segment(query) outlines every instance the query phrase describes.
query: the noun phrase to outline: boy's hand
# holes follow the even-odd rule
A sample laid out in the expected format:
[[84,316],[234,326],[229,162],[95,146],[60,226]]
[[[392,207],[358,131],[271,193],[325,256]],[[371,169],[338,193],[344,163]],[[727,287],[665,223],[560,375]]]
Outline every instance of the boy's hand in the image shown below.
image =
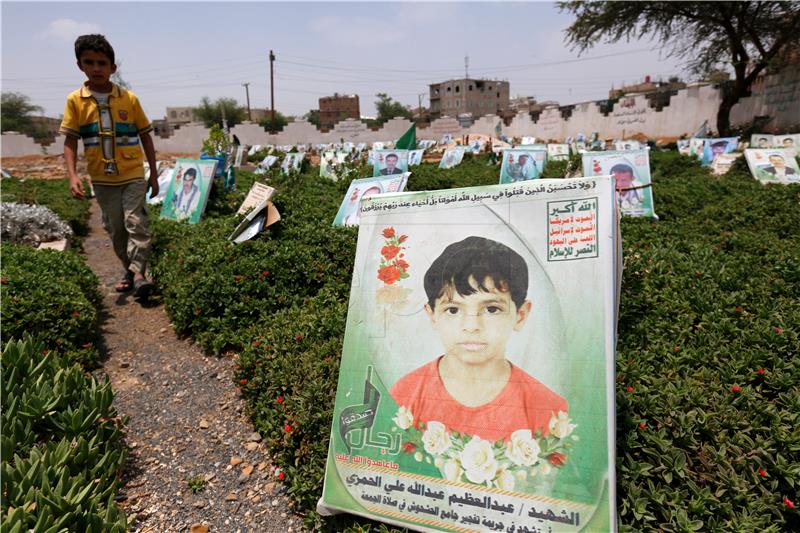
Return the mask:
[[76,177],[77,178],[70,178],[70,192],[74,198],[82,199],[85,197],[85,193],[83,185],[80,179]]
[[158,177],[157,175],[151,172],[150,179],[149,177],[148,183],[151,189],[151,193],[150,198],[152,199],[158,196],[159,192],[159,188]]

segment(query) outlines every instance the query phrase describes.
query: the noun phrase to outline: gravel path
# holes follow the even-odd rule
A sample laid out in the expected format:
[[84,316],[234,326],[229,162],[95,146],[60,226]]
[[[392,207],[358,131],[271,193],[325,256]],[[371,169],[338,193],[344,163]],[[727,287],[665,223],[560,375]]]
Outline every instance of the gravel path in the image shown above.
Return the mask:
[[[293,514],[258,435],[244,414],[244,405],[232,383],[232,362],[228,359],[205,356],[199,347],[177,337],[160,302],[156,298],[145,307],[129,296],[116,293],[113,287],[120,278],[121,267],[101,226],[100,207],[93,201],[90,234],[83,245],[89,265],[100,278],[105,307],[101,325],[103,340],[100,349],[108,357],[98,374],[108,376],[116,393],[115,405],[120,415],[130,417],[126,440],[130,451],[119,502],[128,514],[131,532],[290,532],[302,530],[302,520]],[[195,477],[202,490],[196,493],[190,491],[189,480]]]

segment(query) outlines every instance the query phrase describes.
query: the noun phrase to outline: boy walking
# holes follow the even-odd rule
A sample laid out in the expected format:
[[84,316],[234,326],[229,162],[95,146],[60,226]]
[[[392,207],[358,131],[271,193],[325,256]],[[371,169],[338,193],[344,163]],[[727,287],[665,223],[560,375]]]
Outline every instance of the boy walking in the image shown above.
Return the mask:
[[[75,51],[78,67],[88,78],[81,88],[68,95],[60,131],[65,137],[64,152],[71,193],[76,198],[84,198],[84,187],[76,172],[78,139],[83,139],[85,155],[95,194],[102,211],[104,226],[111,238],[114,250],[124,267],[123,277],[115,287],[118,292],[135,291],[135,296],[145,298],[152,292],[154,285],[145,277],[150,245],[149,220],[145,204],[147,185],[151,187],[151,199],[159,193],[156,158],[151,132],[153,128],[135,95],[111,82],[110,77],[116,70],[114,50],[103,35],[82,35],[75,41]],[[150,172],[149,180],[145,181],[142,147],[148,160]]]

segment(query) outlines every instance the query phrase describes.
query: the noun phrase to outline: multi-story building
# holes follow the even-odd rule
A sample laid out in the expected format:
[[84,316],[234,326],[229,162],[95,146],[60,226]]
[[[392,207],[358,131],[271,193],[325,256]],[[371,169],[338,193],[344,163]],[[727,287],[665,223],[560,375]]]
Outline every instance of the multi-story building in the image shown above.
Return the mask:
[[464,79],[449,80],[440,83],[430,84],[430,107],[431,117],[435,119],[442,116],[456,117],[460,115],[471,114],[474,119],[488,114],[503,115],[509,111],[510,86],[508,81],[464,78]]
[[198,121],[194,113],[194,107],[166,107],[166,114],[165,118],[170,127],[174,128],[174,127]]
[[320,128],[331,128],[338,122],[349,118],[356,119],[360,119],[360,112],[359,99],[358,95],[341,95],[335,92],[333,96],[323,97],[319,99]]

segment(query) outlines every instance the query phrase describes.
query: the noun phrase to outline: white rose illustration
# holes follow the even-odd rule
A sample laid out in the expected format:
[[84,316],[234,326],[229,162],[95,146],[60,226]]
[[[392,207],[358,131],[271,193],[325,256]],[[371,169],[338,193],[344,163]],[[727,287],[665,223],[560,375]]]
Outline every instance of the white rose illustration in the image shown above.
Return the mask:
[[566,412],[560,410],[557,415],[553,415],[549,423],[549,430],[551,434],[560,439],[566,438],[568,436],[572,433],[576,426],[577,425],[571,423],[571,420]]
[[539,461],[540,448],[537,440],[533,438],[531,430],[527,429],[521,429],[512,433],[509,441],[506,446],[506,454],[514,464],[522,466],[531,466]]
[[481,439],[480,437],[474,436],[464,448],[460,455],[461,464],[469,481],[480,484],[485,483],[494,479],[497,472],[498,464],[493,452],[492,445],[489,441]]
[[502,469],[496,478],[495,483],[497,487],[503,490],[513,491],[515,484],[515,478],[513,474],[506,469]]
[[405,407],[406,406],[401,406],[398,410],[396,415],[393,419],[397,426],[404,430],[409,429],[413,424],[413,415],[410,409]]
[[448,449],[451,444],[449,435],[446,431],[445,427],[441,422],[435,421],[431,421],[427,423],[425,432],[422,436],[422,441],[426,452],[434,456],[442,453]]
[[444,474],[447,480],[452,481],[459,481],[463,472],[463,471],[458,461],[454,459],[449,459],[444,465]]

